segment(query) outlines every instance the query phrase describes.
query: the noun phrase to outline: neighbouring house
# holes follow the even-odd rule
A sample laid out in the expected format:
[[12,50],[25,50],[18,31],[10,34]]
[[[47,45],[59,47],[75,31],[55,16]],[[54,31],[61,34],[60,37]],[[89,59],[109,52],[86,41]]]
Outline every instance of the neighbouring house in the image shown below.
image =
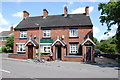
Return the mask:
[[13,58],[24,59],[31,59],[35,58],[36,55],[39,51],[41,55],[40,57],[44,58],[49,61],[52,60],[72,61],[90,61],[94,62],[94,48],[95,44],[93,41],[93,25],[90,19],[89,14],[89,9],[88,5],[85,9],[85,13],[81,14],[68,14],[68,11],[66,5],[64,8],[64,14],[58,15],[48,15],[48,11],[45,9],[43,9],[43,16],[36,16],[30,17],[28,12],[27,11],[23,11],[23,19],[14,29],[14,54],[10,54],[9,57]]
[[5,47],[5,44],[7,40],[8,37],[14,35],[14,33],[13,29],[14,31],[13,27],[14,26],[10,27],[10,31],[2,31],[0,34],[0,50],[4,45]]

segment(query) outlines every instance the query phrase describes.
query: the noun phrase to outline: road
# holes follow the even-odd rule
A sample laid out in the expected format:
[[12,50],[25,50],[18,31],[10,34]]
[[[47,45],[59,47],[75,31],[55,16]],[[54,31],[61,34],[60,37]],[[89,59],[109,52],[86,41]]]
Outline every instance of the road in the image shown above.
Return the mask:
[[110,63],[108,64],[102,64],[98,63],[94,64],[86,64],[82,62],[70,62],[54,61],[50,62],[40,63],[37,64],[30,60],[26,61],[10,59],[6,58],[8,57],[3,56],[2,61],[2,69],[0,69],[2,72],[2,77],[5,78],[118,78],[118,67],[115,66],[117,65],[111,65]]

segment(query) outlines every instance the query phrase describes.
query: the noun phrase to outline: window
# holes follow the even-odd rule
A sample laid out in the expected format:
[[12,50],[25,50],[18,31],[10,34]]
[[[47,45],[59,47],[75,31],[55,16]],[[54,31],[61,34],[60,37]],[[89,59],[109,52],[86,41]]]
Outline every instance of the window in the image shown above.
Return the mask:
[[50,37],[50,30],[43,30],[43,37]]
[[27,38],[27,31],[21,31],[20,34],[20,38]]
[[70,54],[77,54],[78,52],[78,44],[70,44]]
[[41,42],[40,47],[41,50],[39,50],[43,53],[51,53],[51,44],[53,43],[42,43]]
[[3,41],[6,41],[6,37],[3,37]]
[[25,52],[25,47],[24,43],[17,43],[17,52]]
[[43,52],[48,53],[52,52],[51,51],[51,47],[49,46],[43,46]]
[[4,46],[0,45],[0,49]]
[[6,37],[2,37],[1,36],[0,41],[6,41]]
[[78,37],[78,29],[70,29],[70,37]]

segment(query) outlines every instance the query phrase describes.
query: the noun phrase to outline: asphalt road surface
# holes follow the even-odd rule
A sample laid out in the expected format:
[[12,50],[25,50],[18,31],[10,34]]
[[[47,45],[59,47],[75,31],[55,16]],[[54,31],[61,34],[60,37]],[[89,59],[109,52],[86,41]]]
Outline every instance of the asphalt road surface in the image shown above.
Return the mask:
[[[31,60],[18,60],[10,59],[5,56],[3,56],[2,61],[2,69],[0,69],[0,70],[2,73],[2,78],[118,78],[118,68],[117,64],[107,63],[103,63],[99,62],[94,64],[88,64],[81,62],[68,62],[56,61],[41,63],[36,64],[36,63]],[[98,61],[103,60],[105,59],[99,58]]]

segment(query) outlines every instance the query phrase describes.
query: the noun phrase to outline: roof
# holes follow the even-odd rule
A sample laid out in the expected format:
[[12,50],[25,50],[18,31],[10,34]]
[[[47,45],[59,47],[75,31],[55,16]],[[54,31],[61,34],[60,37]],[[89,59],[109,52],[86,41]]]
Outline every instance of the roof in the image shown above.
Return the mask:
[[56,42],[60,42],[62,45],[63,46],[67,45],[66,44],[66,43],[58,38],[57,39],[52,45],[52,46],[56,44]]
[[88,38],[84,40],[81,44],[82,45],[83,45],[88,41],[89,41],[94,45],[96,45],[89,37]]
[[10,35],[10,31],[3,31],[0,33],[0,37],[8,37]]
[[50,15],[45,18],[42,17],[44,16],[41,16],[29,17],[24,20],[21,21],[15,28],[15,29],[19,29],[32,28],[38,28],[38,25],[35,24],[38,24],[42,27],[62,27],[75,26],[73,27],[80,26],[85,26],[90,27],[88,26],[92,27],[93,26],[89,16],[87,16],[84,14],[68,14],[67,18],[66,16],[65,18],[63,14],[61,15]]

